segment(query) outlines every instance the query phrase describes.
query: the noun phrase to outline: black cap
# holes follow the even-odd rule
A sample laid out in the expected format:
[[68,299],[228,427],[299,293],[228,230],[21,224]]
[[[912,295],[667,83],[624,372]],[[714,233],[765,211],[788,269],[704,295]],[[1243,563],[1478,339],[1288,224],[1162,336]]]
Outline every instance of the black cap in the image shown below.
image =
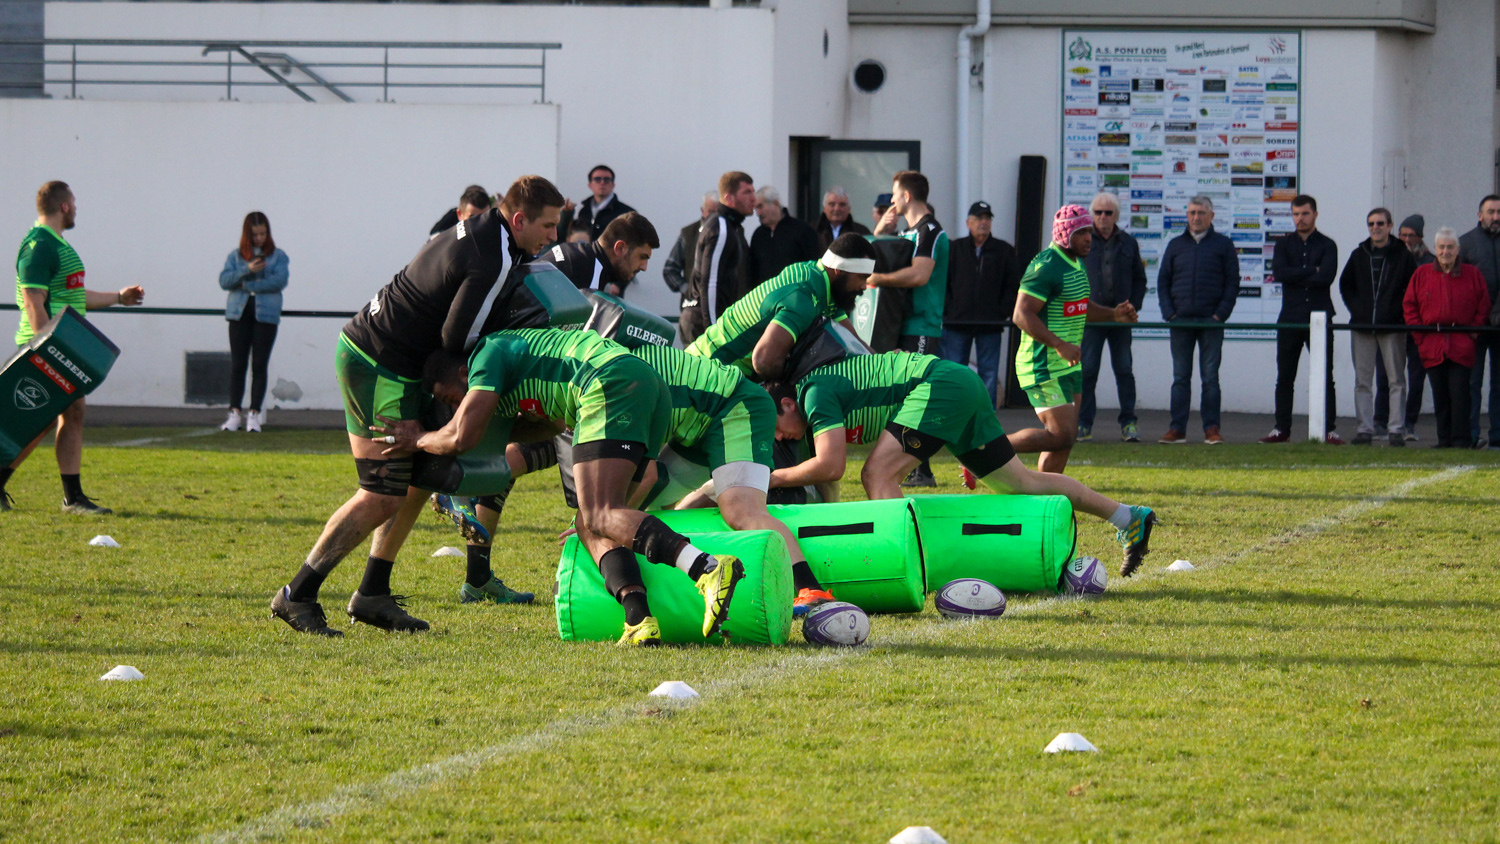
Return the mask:
[[877,195],[874,205],[882,208],[891,206],[893,203],[893,193],[885,193]]
[[994,217],[993,211],[990,205],[983,201],[977,201],[971,205],[968,211],[968,216],[975,217],[983,216]]

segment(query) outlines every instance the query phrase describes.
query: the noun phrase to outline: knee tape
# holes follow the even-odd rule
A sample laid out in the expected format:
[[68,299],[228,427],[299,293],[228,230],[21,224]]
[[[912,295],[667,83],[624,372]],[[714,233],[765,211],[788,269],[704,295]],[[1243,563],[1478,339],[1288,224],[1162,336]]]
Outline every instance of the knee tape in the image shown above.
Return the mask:
[[552,441],[544,441],[542,442],[519,444],[528,473],[535,472],[559,463],[556,447]]
[[410,484],[413,467],[413,458],[408,456],[404,458],[390,459],[355,459],[357,470],[359,487],[374,494],[399,497],[405,497]]
[[655,516],[647,516],[638,527],[633,542],[634,551],[647,559],[650,563],[670,566],[675,564],[677,554],[688,541],[684,536],[673,531]]
[[515,484],[515,480],[513,478],[503,491],[497,494],[487,495],[481,496],[477,498],[478,504],[494,511],[499,512],[503,511],[507,499]]
[[617,547],[603,554],[598,564],[604,577],[606,589],[618,601],[623,590],[635,586],[643,586],[642,577],[637,558],[631,550],[623,547]]

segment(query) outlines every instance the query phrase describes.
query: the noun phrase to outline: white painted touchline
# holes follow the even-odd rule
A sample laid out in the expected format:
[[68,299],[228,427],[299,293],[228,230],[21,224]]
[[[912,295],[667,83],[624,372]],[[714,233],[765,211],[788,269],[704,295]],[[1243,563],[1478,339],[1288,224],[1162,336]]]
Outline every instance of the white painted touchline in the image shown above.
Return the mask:
[[208,436],[218,432],[219,428],[195,429],[184,433],[165,436],[142,438],[111,443],[101,443],[98,447],[140,447],[185,438]]
[[[278,809],[231,830],[206,834],[197,840],[206,844],[259,841],[276,838],[296,829],[319,826],[347,813],[392,802],[434,784],[466,776],[498,760],[538,751],[618,725],[652,710],[694,707],[702,698],[680,701],[651,698],[617,706],[596,714],[585,714],[559,719],[531,733],[510,740],[390,774],[379,781],[342,786],[322,800]],[[1409,480],[1352,504],[1331,515],[1320,517],[1243,549],[1204,562],[1199,569],[1228,565],[1245,557],[1310,538],[1410,494],[1415,489],[1457,478],[1473,470],[1475,466],[1457,466],[1423,477]],[[784,657],[733,676],[701,684],[704,699],[783,677],[788,671],[860,657],[871,651],[868,647],[823,650]],[[977,625],[936,623],[905,631],[902,635],[870,641],[873,646],[930,640]],[[1060,595],[1014,606],[1006,615],[1026,614],[1067,601],[1088,601],[1078,596]],[[1134,582],[1162,574],[1154,570],[1135,575]]]

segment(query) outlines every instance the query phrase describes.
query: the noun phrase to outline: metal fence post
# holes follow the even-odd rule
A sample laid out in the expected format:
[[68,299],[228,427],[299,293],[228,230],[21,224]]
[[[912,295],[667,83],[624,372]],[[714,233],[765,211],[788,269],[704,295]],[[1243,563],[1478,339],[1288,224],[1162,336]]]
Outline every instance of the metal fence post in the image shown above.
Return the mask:
[[69,99],[77,99],[77,69],[77,45],[73,44],[71,52],[70,71],[71,84],[70,82],[70,94]]
[[1327,419],[1326,411],[1328,374],[1331,363],[1330,345],[1331,333],[1328,327],[1328,313],[1321,311],[1313,311],[1310,316],[1309,333],[1309,396],[1308,400],[1309,440],[1320,442],[1324,440],[1331,420]]

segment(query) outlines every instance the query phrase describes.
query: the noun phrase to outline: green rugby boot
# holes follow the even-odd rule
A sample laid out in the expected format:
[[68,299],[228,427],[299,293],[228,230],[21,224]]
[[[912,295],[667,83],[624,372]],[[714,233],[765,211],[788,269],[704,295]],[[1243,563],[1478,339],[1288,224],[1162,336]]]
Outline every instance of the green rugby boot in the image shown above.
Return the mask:
[[699,592],[705,597],[705,617],[703,631],[705,638],[710,637],[719,630],[727,617],[730,602],[735,586],[744,576],[744,567],[737,557],[729,555],[714,555],[719,564],[712,570],[700,576],[696,583]]
[[534,593],[517,591],[509,588],[499,578],[492,575],[489,581],[482,587],[473,587],[466,580],[461,587],[459,595],[461,603],[466,604],[486,602],[498,604],[528,604],[534,601]]
[[658,647],[663,645],[659,623],[655,617],[647,616],[637,625],[626,625],[622,636],[617,642],[617,646],[624,647]]
[[481,545],[489,544],[492,536],[479,520],[472,499],[435,493],[430,498],[432,510],[453,523],[468,542]]
[[1130,577],[1138,569],[1149,549],[1149,542],[1153,527],[1158,520],[1153,510],[1143,506],[1130,506],[1132,518],[1130,524],[1123,530],[1117,531],[1117,540],[1124,550],[1124,559],[1121,570],[1121,576]]

